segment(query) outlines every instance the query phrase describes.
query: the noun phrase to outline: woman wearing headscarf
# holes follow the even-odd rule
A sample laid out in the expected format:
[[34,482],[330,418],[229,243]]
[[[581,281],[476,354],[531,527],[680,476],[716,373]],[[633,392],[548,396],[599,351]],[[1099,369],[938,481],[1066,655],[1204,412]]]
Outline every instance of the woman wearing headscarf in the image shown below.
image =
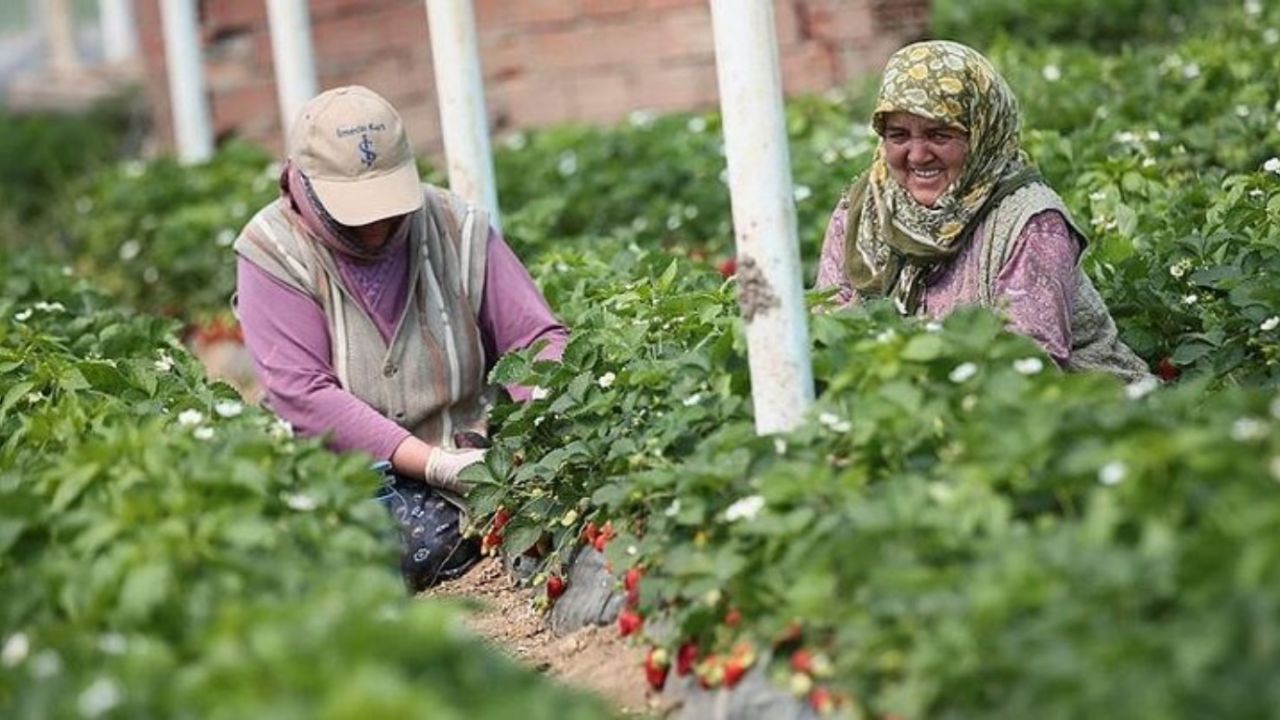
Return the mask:
[[[391,466],[392,475],[381,497],[400,522],[404,541],[402,572],[413,591],[462,573],[478,559],[477,542],[460,537],[460,514],[466,489],[458,473],[482,458],[491,395],[486,372],[502,354],[545,343],[538,357],[558,360],[568,337],[523,266],[490,224],[487,212],[444,190],[422,183],[400,115],[386,100],[369,89],[353,85],[324,92],[306,104],[291,132],[280,197],[257,213],[236,240],[238,316],[268,405],[303,435],[323,437],[336,451],[360,451]],[[531,390],[515,386],[506,388],[516,400],[528,399]]]
[[871,124],[881,139],[870,168],[856,179],[831,216],[823,246],[816,287],[835,290],[833,301],[840,308],[866,297],[890,297],[903,314],[942,317],[959,306],[978,305],[1005,312],[1010,328],[1035,340],[1064,370],[1105,370],[1131,382],[1149,374],[1144,363],[1118,339],[1115,324],[1079,262],[1087,240],[1057,194],[1047,184],[1021,146],[1018,104],[1006,82],[983,55],[957,42],[935,41],[912,44],[896,52],[887,63]]

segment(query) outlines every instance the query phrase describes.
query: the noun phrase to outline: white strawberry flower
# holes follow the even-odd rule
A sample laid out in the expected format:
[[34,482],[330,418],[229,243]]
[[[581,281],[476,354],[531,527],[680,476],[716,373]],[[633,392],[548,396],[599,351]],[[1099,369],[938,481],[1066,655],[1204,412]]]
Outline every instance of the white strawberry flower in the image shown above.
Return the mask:
[[124,693],[119,684],[112,679],[103,677],[96,680],[87,687],[79,696],[77,706],[81,715],[86,718],[94,718],[104,715],[118,706],[123,700]]
[[214,409],[215,413],[223,418],[232,418],[240,415],[243,411],[243,405],[239,402],[231,400],[224,400],[215,404]]
[[1044,368],[1043,362],[1040,358],[1034,357],[1029,357],[1024,359],[1016,360],[1013,364],[1015,371],[1023,375],[1034,375],[1040,373]]
[[752,495],[740,499],[736,501],[727,508],[724,514],[725,521],[734,522],[741,520],[751,520],[755,518],[763,508],[765,504],[764,498],[760,495]]
[[691,407],[697,405],[701,400],[701,395],[698,393],[694,393],[681,402],[686,407]]
[[605,389],[612,387],[616,380],[616,374],[610,370],[600,377],[597,382],[600,388]]
[[1234,422],[1230,433],[1233,440],[1244,443],[1265,439],[1269,433],[1269,427],[1266,422],[1255,418],[1247,417],[1238,419]]
[[546,399],[550,394],[549,390],[541,386],[535,386],[531,392],[531,399],[536,401]]
[[950,373],[948,377],[951,382],[958,384],[962,384],[973,378],[978,373],[978,368],[973,362],[965,362],[955,367]]
[[1049,82],[1056,82],[1060,80],[1062,76],[1060,68],[1054,64],[1048,64],[1042,70],[1042,75],[1045,80]]
[[1270,332],[1280,326],[1280,316],[1272,316],[1263,321],[1260,325],[1260,329],[1265,332]]
[[313,496],[303,493],[289,493],[284,496],[284,501],[287,507],[298,512],[308,512],[313,511],[318,507],[319,503]]
[[203,441],[208,441],[212,439],[215,433],[213,428],[209,426],[202,426],[193,431],[193,437],[198,440]]
[[178,414],[178,422],[184,426],[194,426],[198,425],[204,421],[204,415],[200,412],[194,409],[187,409]]
[[33,315],[33,311],[30,307],[14,314],[14,320],[21,323],[27,321]]
[[1099,470],[1098,476],[1099,480],[1103,485],[1112,486],[1117,485],[1125,479],[1128,473],[1127,466],[1121,461],[1116,460],[1108,463]]
[[24,632],[17,632],[7,638],[0,653],[0,664],[12,668],[24,661],[28,657],[30,650],[30,640]]
[[1262,167],[1264,171],[1272,173],[1280,174],[1280,157],[1273,157],[1264,162]]

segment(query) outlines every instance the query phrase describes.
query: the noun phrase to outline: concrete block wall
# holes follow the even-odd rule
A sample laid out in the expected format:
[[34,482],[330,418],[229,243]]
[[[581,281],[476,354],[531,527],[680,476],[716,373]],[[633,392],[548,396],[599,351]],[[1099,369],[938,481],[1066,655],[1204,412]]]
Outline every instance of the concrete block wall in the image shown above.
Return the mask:
[[[496,133],[563,122],[611,123],[641,109],[660,112],[714,108],[718,104],[709,0],[474,0],[491,125]],[[320,88],[359,82],[385,95],[403,114],[415,145],[424,152],[437,153],[440,139],[424,0],[309,0]],[[784,85],[788,95],[822,92],[878,70],[893,50],[926,34],[930,0],[774,0]],[[214,126],[219,138],[241,135],[277,150],[282,147],[265,5],[261,0],[200,0],[199,7]],[[171,131],[158,0],[135,0],[145,61],[147,89],[153,99],[158,136],[168,143]]]

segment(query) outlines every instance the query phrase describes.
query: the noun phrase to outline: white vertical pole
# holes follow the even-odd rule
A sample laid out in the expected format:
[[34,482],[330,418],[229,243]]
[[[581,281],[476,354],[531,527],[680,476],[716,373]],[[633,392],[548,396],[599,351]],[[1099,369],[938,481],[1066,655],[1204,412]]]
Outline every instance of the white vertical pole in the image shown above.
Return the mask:
[[213,152],[213,135],[202,60],[202,45],[198,22],[196,0],[161,0],[161,8],[170,100],[179,161],[189,164],[202,162],[210,158]]
[[99,0],[99,12],[105,59],[111,64],[120,64],[131,62],[138,56],[138,39],[133,11],[132,0]]
[[81,67],[76,48],[74,22],[67,0],[47,0],[44,15],[46,34],[48,41],[49,69],[51,75],[62,76],[72,75]]
[[471,0],[426,0],[443,140],[448,166],[451,191],[490,211],[494,228],[501,228],[493,165],[475,23]]
[[798,426],[815,398],[797,239],[796,220],[772,0],[711,0],[717,69],[738,261],[737,266],[741,310],[746,322],[750,375],[757,433],[764,434],[788,430]]
[[267,5],[282,130],[287,138],[291,125],[297,117],[302,107],[317,94],[317,81],[308,4],[306,0],[268,0]]

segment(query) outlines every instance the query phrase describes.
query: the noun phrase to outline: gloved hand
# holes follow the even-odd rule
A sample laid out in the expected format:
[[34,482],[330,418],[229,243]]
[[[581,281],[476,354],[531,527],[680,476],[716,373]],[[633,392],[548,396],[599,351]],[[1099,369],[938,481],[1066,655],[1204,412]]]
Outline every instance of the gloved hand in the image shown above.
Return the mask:
[[428,455],[424,471],[424,476],[427,483],[459,494],[465,494],[470,488],[458,480],[459,473],[465,468],[484,459],[487,450],[481,449],[469,449],[451,450],[434,445]]

